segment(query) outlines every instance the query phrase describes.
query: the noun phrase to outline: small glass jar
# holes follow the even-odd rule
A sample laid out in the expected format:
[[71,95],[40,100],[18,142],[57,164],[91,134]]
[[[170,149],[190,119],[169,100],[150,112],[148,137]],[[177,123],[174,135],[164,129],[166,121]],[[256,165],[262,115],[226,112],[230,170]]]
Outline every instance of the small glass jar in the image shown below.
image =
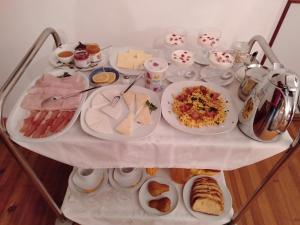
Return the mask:
[[74,62],[76,67],[81,68],[85,68],[89,66],[90,62],[89,57],[89,53],[85,50],[76,50],[74,54]]

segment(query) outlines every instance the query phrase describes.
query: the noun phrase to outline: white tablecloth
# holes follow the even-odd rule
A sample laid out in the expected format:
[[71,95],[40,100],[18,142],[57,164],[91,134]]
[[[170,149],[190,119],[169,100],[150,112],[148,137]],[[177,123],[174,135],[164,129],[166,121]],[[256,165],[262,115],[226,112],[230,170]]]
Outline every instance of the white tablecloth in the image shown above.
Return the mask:
[[[63,204],[61,208],[65,216],[73,221],[83,225],[142,225],[180,225],[184,224],[195,225],[209,225],[194,217],[187,211],[183,202],[182,192],[183,186],[174,183],[177,189],[178,199],[179,199],[177,207],[170,214],[162,216],[155,216],[147,214],[141,207],[138,198],[138,191],[128,192],[113,189],[107,182],[105,185],[100,187],[98,191],[90,196],[79,192],[75,191],[69,187],[67,190]],[[209,224],[220,225],[230,221],[233,214],[233,210],[231,207],[231,210],[223,219],[218,222]],[[170,179],[167,170],[160,170],[158,174],[159,177],[165,177],[166,179]],[[221,172],[221,180],[225,183],[224,175]]]
[[[228,170],[236,169],[270,157],[286,149],[292,141],[287,132],[280,137],[277,141],[270,143],[265,143],[254,141],[243,134],[237,127],[228,133],[210,136],[200,136],[188,134],[180,131],[172,127],[162,118],[154,132],[149,136],[139,140],[127,142],[115,142],[98,139],[87,134],[81,129],[79,119],[71,129],[55,140],[43,143],[33,143],[17,142],[18,144],[35,152],[61,162],[74,166],[84,168],[103,168],[126,167],[155,167],[168,168],[172,167],[185,168],[202,168]],[[238,83],[235,82],[228,87],[231,92],[236,109],[240,110],[242,103],[237,96]]]

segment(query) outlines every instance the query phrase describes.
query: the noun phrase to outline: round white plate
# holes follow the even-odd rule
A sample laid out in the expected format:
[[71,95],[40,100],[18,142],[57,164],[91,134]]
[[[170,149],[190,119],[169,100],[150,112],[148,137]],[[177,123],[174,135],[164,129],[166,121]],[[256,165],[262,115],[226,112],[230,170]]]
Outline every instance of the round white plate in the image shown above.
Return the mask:
[[[139,194],[139,200],[140,204],[144,210],[146,212],[149,214],[159,216],[170,214],[177,207],[178,203],[178,193],[176,188],[172,181],[168,179],[160,177],[152,177],[146,181],[142,186],[140,189]],[[171,201],[171,207],[170,211],[165,213],[153,208],[149,207],[148,203],[149,203],[150,200],[159,199],[163,197],[168,197]],[[149,193],[148,188],[148,183],[151,181],[156,181],[160,183],[169,185],[169,191],[167,192],[162,193],[160,196],[154,197]]]
[[112,168],[111,170],[110,168],[108,174],[109,182],[111,185],[115,190],[132,191],[136,191],[140,188],[144,181],[145,173],[144,175],[144,170],[140,168],[137,168],[138,171],[139,169],[139,174],[140,174],[139,178],[136,184],[129,187],[123,186],[114,179],[114,172],[116,169],[117,168]]
[[208,67],[204,67],[203,69],[202,67],[200,74],[201,74],[200,79],[205,81],[213,83],[220,86],[226,86],[230,84],[234,81],[235,78],[234,73],[233,71],[229,72],[231,73],[231,76],[228,76],[228,79],[222,79],[221,77],[213,75],[214,76],[210,76],[209,71],[208,73],[209,68]]
[[[23,123],[23,121],[28,115],[29,110],[26,110],[21,107],[21,103],[23,99],[27,93],[28,89],[30,89],[40,77],[38,77],[32,81],[32,82],[18,99],[8,117],[7,124],[7,130],[10,135],[12,139],[19,141],[26,142],[43,142],[52,140],[60,136],[73,126],[76,121],[81,111],[82,107],[87,95],[87,93],[82,94],[81,102],[75,113],[73,117],[64,129],[59,132],[43,138],[37,138],[25,137],[20,131],[19,133],[20,128]],[[64,69],[58,70],[57,69],[46,73],[55,76],[59,76],[67,72],[72,75],[76,73],[82,76],[85,86],[84,88],[87,89],[89,86],[89,81],[85,75],[80,72],[76,72],[73,70],[62,70]]]
[[88,97],[83,106],[82,111],[80,118],[81,128],[87,133],[95,137],[102,139],[118,141],[126,141],[135,140],[149,135],[153,132],[160,120],[161,114],[160,100],[158,94],[148,89],[144,88],[140,86],[134,86],[130,89],[131,91],[146,94],[150,96],[150,101],[157,106],[157,110],[156,110],[151,113],[152,123],[149,125],[142,125],[134,122],[132,135],[130,136],[123,135],[114,130],[115,127],[125,118],[129,111],[127,106],[122,97],[118,103],[122,105],[122,114],[118,120],[110,118],[110,122],[113,128],[113,133],[109,134],[97,132],[93,130],[86,124],[85,117],[86,112],[90,107],[90,103],[93,98],[96,94],[104,91],[109,90],[115,89],[121,92],[126,89],[129,85],[107,85],[109,86],[102,87],[96,90]]
[[200,177],[207,177],[205,176],[195,176],[189,179],[184,186],[183,191],[183,198],[184,204],[186,208],[189,213],[203,222],[203,224],[225,224],[225,223],[230,221],[230,217],[231,217],[230,213],[232,206],[232,200],[231,195],[229,191],[220,174],[217,175],[212,177],[218,182],[218,183],[222,191],[224,199],[224,210],[223,214],[219,216],[209,215],[204,213],[193,211],[191,207],[190,200],[190,195],[193,184],[195,180],[196,179]]
[[117,67],[117,58],[119,53],[127,52],[129,50],[142,50],[149,54],[150,54],[154,57],[155,56],[160,56],[160,52],[158,50],[150,49],[145,49],[134,47],[121,47],[119,48],[113,48],[110,53],[109,60],[110,65],[115,69],[121,73],[129,76],[132,75],[138,75],[144,72],[146,70],[142,69],[138,69],[136,70],[130,69],[126,69]]
[[[65,43],[67,44],[63,44],[57,48],[50,54],[48,58],[49,62],[53,67],[66,68],[77,69],[81,71],[89,71],[94,69],[100,66],[105,65],[103,64],[107,61],[107,57],[105,53],[103,52],[101,52],[101,61],[94,63],[90,63],[90,65],[88,67],[84,68],[78,68],[74,65],[71,63],[71,65],[65,65],[57,59],[55,52],[58,49],[75,49],[75,47],[79,44],[77,43]],[[72,67],[74,68],[71,68]]]
[[84,196],[92,196],[94,195],[103,189],[104,186],[107,185],[108,181],[108,175],[107,170],[106,168],[103,174],[103,178],[100,185],[99,186],[95,191],[88,193],[82,192],[74,183],[72,179],[76,171],[75,171],[76,169],[74,168],[69,177],[68,182],[70,190],[74,193]]
[[[187,133],[199,135],[212,135],[229,132],[236,126],[238,119],[238,114],[235,108],[234,108],[230,94],[227,90],[214,84],[206,82],[198,81],[183,81],[177,82],[172,84],[168,86],[163,93],[161,103],[162,110],[162,114],[166,121],[172,126],[177,129]],[[221,94],[224,99],[225,103],[225,110],[230,110],[227,112],[227,116],[223,124],[215,126],[210,126],[198,128],[191,128],[181,124],[176,115],[172,109],[173,97],[179,94],[184,88],[189,87],[198,86],[202,85],[217,92]]]

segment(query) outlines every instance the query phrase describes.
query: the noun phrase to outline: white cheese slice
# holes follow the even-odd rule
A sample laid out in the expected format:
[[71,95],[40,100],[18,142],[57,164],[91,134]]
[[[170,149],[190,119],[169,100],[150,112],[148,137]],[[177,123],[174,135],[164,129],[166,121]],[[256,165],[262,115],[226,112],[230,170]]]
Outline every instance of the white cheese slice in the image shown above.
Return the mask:
[[136,123],[137,122],[144,125],[148,125],[152,123],[152,121],[150,111],[148,106],[144,106],[141,111],[138,115],[136,119]]
[[109,102],[106,98],[105,99],[101,93],[98,93],[92,98],[91,103],[91,107],[94,108],[100,108],[108,104]]
[[95,108],[89,108],[86,112],[85,116],[85,120],[88,127],[89,127],[95,131],[101,133],[105,133],[109,134],[113,132],[109,117],[101,112],[99,109]]
[[122,68],[129,69],[133,68],[133,63],[132,58],[128,54],[127,52],[125,53],[119,53],[117,57],[117,67]]
[[146,102],[146,101],[150,99],[148,95],[146,94],[136,93],[136,115],[138,115],[139,114],[141,110],[144,106]]
[[120,95],[120,91],[115,89],[112,90],[110,89],[103,91],[102,94],[105,98],[111,102],[114,97],[118,95]]
[[115,106],[111,106],[110,104],[105,106],[102,108],[101,109],[104,113],[116,120],[119,119],[122,113],[122,106],[119,101]]
[[130,91],[126,92],[123,96],[123,97],[128,107],[129,111],[134,112],[135,106],[135,93]]
[[121,134],[128,135],[128,136],[132,134],[133,122],[133,120],[134,116],[132,112],[129,112],[129,113],[124,120],[121,121],[116,128],[116,131],[120,133]]

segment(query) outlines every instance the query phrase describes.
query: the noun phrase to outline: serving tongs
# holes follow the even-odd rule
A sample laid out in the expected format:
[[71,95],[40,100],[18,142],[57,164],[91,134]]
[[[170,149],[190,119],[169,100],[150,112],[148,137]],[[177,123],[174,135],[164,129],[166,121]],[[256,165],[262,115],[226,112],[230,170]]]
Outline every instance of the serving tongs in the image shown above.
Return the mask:
[[52,96],[42,101],[41,105],[42,107],[47,104],[53,101],[62,100],[69,98],[74,97],[81,94],[101,87],[103,86],[97,86],[95,87],[89,88],[84,90],[73,93],[68,95],[58,96]]

